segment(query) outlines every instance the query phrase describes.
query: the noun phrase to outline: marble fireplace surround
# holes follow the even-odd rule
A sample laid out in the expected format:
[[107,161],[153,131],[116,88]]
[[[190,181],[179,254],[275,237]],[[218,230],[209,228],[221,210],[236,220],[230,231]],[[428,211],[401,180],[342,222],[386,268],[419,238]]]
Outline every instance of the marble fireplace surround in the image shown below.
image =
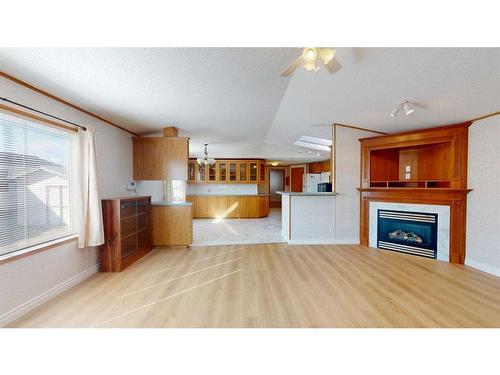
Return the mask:
[[384,209],[402,211],[409,211],[430,213],[434,213],[438,215],[437,242],[437,260],[449,261],[450,243],[450,207],[446,205],[415,204],[411,203],[380,202],[375,201],[369,201],[369,246],[377,249],[377,209]]

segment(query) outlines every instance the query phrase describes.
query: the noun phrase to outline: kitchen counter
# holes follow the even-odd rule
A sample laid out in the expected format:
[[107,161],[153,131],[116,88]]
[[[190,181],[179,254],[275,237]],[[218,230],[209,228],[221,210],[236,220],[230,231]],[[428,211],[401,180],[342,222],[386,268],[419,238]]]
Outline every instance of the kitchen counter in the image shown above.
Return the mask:
[[198,197],[223,196],[241,196],[245,197],[250,196],[263,197],[267,197],[270,195],[268,194],[224,194],[215,194],[207,193],[204,193],[200,194],[190,194],[186,196]]
[[151,201],[151,206],[168,206],[166,207],[175,206],[190,206],[193,204],[190,202],[181,202],[163,201],[153,201],[152,203]]

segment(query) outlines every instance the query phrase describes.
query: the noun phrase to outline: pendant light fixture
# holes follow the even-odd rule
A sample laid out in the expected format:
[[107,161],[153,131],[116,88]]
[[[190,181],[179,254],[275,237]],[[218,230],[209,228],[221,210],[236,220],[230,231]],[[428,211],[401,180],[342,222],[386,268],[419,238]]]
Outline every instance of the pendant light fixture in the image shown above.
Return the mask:
[[215,165],[216,162],[215,159],[211,158],[208,157],[208,152],[207,150],[208,144],[204,144],[204,157],[202,158],[197,158],[197,162],[199,166],[211,166]]

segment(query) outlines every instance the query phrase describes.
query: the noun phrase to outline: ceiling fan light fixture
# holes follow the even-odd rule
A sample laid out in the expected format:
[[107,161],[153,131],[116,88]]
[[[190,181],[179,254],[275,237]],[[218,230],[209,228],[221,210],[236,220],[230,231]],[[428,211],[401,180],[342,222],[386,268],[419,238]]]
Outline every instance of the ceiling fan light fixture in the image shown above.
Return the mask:
[[331,62],[335,56],[335,50],[327,48],[321,48],[320,51],[320,56],[322,60],[325,65]]
[[308,62],[304,63],[304,68],[308,71],[313,71],[315,72],[319,70],[318,66],[317,66],[315,61],[311,62]]
[[342,66],[340,64],[335,58],[336,50],[331,48],[319,47],[305,47],[302,52],[281,75],[284,76],[290,76],[298,67],[303,66],[307,71],[318,72],[320,68],[319,65],[323,64],[325,69],[329,74],[333,74],[340,70]]
[[304,61],[309,62],[315,62],[317,57],[317,55],[316,48],[305,48],[303,52],[303,57]]

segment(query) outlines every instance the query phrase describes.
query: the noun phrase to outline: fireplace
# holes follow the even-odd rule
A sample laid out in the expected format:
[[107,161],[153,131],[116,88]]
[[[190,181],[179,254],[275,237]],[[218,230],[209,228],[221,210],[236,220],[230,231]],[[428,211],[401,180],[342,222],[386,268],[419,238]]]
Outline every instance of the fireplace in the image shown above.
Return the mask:
[[438,219],[435,213],[403,211],[377,209],[377,247],[383,249],[401,252],[424,257],[437,259],[437,237]]

